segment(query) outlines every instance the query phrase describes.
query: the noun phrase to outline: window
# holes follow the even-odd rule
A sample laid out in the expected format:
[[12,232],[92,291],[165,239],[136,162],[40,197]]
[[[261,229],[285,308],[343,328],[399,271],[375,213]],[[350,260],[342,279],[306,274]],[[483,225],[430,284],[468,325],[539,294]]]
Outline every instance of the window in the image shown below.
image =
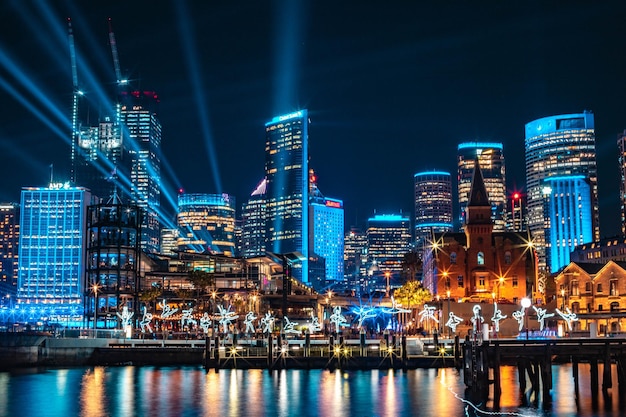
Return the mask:
[[590,293],[591,291],[591,282],[586,282],[585,285],[585,291],[586,293]]
[[612,279],[611,281],[610,279],[610,291],[609,295],[614,296],[619,296],[618,288],[617,285],[617,281],[616,279]]
[[480,265],[484,265],[484,253],[482,252],[478,252],[477,259],[477,264]]
[[517,288],[518,286],[518,278],[515,274],[512,278],[512,287]]
[[577,280],[573,280],[571,283],[571,295],[575,296],[579,296],[579,283]]
[[479,287],[484,287],[485,285],[485,277],[483,276],[479,276]]
[[456,264],[457,262],[457,254],[456,252],[452,252],[450,255],[450,263],[452,264]]
[[457,284],[458,288],[463,288],[464,286],[464,282],[463,275],[458,275],[457,280]]
[[580,309],[580,305],[579,302],[576,302],[572,303],[572,312],[574,313],[578,313]]
[[603,291],[602,285],[603,284],[599,283],[597,285],[597,293],[602,293]]
[[620,309],[619,302],[612,302],[610,305],[610,311],[619,311]]
[[506,265],[510,265],[512,261],[511,254],[511,252],[510,251],[506,251],[504,256],[505,262]]

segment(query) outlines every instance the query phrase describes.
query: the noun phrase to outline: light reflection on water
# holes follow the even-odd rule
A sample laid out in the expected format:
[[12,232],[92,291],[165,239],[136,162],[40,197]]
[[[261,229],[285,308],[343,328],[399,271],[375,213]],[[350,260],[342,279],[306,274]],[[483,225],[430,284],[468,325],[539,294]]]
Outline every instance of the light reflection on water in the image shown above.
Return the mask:
[[468,415],[579,416],[620,416],[616,371],[610,395],[603,398],[601,392],[596,404],[592,404],[588,365],[580,365],[579,401],[575,401],[575,388],[570,365],[553,366],[552,408],[544,412],[540,400],[533,404],[534,396],[529,396],[530,406],[520,407],[523,397],[519,392],[516,367],[501,367],[502,393],[499,412],[494,411],[491,399],[485,404],[471,404],[465,399],[463,375],[452,369],[442,369],[347,371],[299,370],[278,371],[256,370],[226,370],[205,372],[201,367],[102,367],[48,370],[27,370],[12,374],[0,373],[0,416],[81,416],[86,417],[125,416],[297,416],[383,416],[436,415],[448,417]]

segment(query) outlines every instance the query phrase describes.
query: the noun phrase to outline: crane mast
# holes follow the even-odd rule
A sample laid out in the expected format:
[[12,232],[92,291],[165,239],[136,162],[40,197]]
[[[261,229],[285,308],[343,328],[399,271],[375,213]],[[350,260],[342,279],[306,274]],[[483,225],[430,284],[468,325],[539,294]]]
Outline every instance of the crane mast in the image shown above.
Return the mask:
[[117,48],[115,37],[112,27],[111,18],[108,19],[109,31],[109,38],[114,66],[117,84],[119,88],[119,86],[127,83],[127,80],[123,79],[121,73]]
[[75,184],[76,178],[75,162],[77,151],[77,143],[79,134],[78,131],[78,116],[79,96],[83,95],[78,86],[78,79],[75,48],[73,32],[71,20],[72,19],[68,18],[68,39],[71,65],[73,89],[72,100],[73,100],[72,104],[71,137],[71,164],[70,181]]

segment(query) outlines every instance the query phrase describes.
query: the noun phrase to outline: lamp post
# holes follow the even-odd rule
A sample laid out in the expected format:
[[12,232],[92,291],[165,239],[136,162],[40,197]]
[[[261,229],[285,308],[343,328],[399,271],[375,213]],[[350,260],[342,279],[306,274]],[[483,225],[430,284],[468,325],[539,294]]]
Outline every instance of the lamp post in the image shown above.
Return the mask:
[[504,283],[504,276],[500,276],[498,280],[497,292],[497,296],[498,302],[501,298],[501,294],[500,289],[501,287]]
[[525,319],[526,335],[526,339],[527,341],[529,337],[528,332],[529,332],[528,325],[528,315],[526,311],[530,306],[531,305],[531,301],[528,297],[524,297],[521,301],[521,304],[524,309]]
[[[450,316],[450,299],[451,291],[448,289],[446,292],[447,298],[447,302],[448,316]],[[449,326],[448,328],[448,336],[450,339],[451,335],[451,330]],[[445,315],[444,318],[445,320]]]

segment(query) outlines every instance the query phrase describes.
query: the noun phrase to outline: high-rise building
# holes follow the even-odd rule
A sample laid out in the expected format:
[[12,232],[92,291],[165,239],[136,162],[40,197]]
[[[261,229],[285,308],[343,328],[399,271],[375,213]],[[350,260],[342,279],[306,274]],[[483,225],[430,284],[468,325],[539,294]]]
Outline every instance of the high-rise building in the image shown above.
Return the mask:
[[451,174],[447,172],[437,171],[418,172],[414,176],[415,218],[414,228],[415,230],[415,239],[418,244],[422,244],[430,240],[433,233],[453,232],[453,216],[452,187]]
[[460,224],[463,225],[465,221],[465,213],[469,197],[475,160],[478,159],[483,176],[485,185],[492,208],[491,215],[494,225],[494,232],[504,231],[507,223],[507,204],[505,162],[502,143],[476,142],[466,142],[458,145],[457,153],[458,171],[458,194],[460,210]]
[[547,265],[545,228],[551,214],[545,212],[543,190],[546,185],[545,180],[550,177],[557,177],[577,175],[583,175],[588,183],[590,192],[592,231],[593,240],[599,240],[599,217],[594,117],[589,111],[583,113],[552,116],[535,120],[525,125],[526,180],[527,194],[527,225],[537,249],[539,260],[539,267],[542,271]]
[[344,250],[344,217],[343,202],[340,200],[324,197],[317,188],[316,184],[312,181],[312,187],[309,213],[310,217],[309,222],[311,229],[310,237],[312,239],[310,251],[316,255],[323,257],[325,260],[325,280],[324,285],[343,282],[344,278],[344,266],[343,262]]
[[518,192],[513,192],[511,196],[510,203],[510,208],[509,223],[506,230],[517,232],[521,231],[526,230],[525,205],[525,197],[522,193]]
[[2,203],[0,206],[0,297],[15,297],[17,288],[18,258],[19,236],[19,204],[15,203]]
[[300,261],[294,262],[291,269],[292,277],[308,284],[309,239],[308,210],[309,199],[308,168],[308,110],[301,110],[296,112],[275,117],[265,125],[266,133],[266,152],[265,173],[267,182],[266,197],[267,220],[266,225],[267,251],[284,256],[290,253]]
[[81,306],[84,294],[86,247],[86,222],[87,208],[91,198],[89,190],[79,187],[73,187],[68,184],[53,183],[48,187],[28,187],[22,189],[21,201],[18,273],[18,304],[38,304],[50,310],[36,310],[40,316],[60,314],[70,314],[70,310]]
[[368,245],[368,262],[370,265],[370,270],[375,271],[380,276],[385,276],[389,273],[392,278],[397,278],[402,270],[402,262],[405,254],[410,251],[411,239],[411,235],[410,218],[399,214],[378,214],[368,219],[368,227],[366,232]]
[[252,258],[261,256],[265,256],[266,234],[266,179],[264,178],[257,186],[252,193],[248,201],[242,206],[242,249],[241,256],[245,258]]
[[234,256],[235,248],[235,238],[234,234],[235,220],[235,198],[227,194],[179,194],[178,199],[178,211],[177,222],[180,233],[177,246],[182,251],[217,254],[228,256]]
[[161,184],[160,164],[161,136],[161,125],[156,113],[156,106],[159,101],[157,94],[152,91],[123,92],[120,116],[123,127],[124,141],[127,141],[131,159],[130,179],[132,184],[131,201],[144,211],[142,218],[142,249],[149,253],[159,253],[160,225],[159,220]]
[[168,255],[173,255],[178,249],[177,243],[180,236],[179,233],[179,229],[175,228],[162,228],[161,231],[160,246],[161,254]]
[[350,231],[345,234],[344,241],[344,275],[350,289],[357,289],[363,286],[363,281],[366,275],[367,261],[367,235],[357,228],[351,227]]
[[590,188],[585,176],[578,175],[560,177],[554,176],[545,179],[542,191],[545,200],[544,209],[550,215],[545,227],[546,253],[546,261],[550,273],[557,272],[570,263],[570,254],[577,246],[593,241],[591,214],[591,195]]

